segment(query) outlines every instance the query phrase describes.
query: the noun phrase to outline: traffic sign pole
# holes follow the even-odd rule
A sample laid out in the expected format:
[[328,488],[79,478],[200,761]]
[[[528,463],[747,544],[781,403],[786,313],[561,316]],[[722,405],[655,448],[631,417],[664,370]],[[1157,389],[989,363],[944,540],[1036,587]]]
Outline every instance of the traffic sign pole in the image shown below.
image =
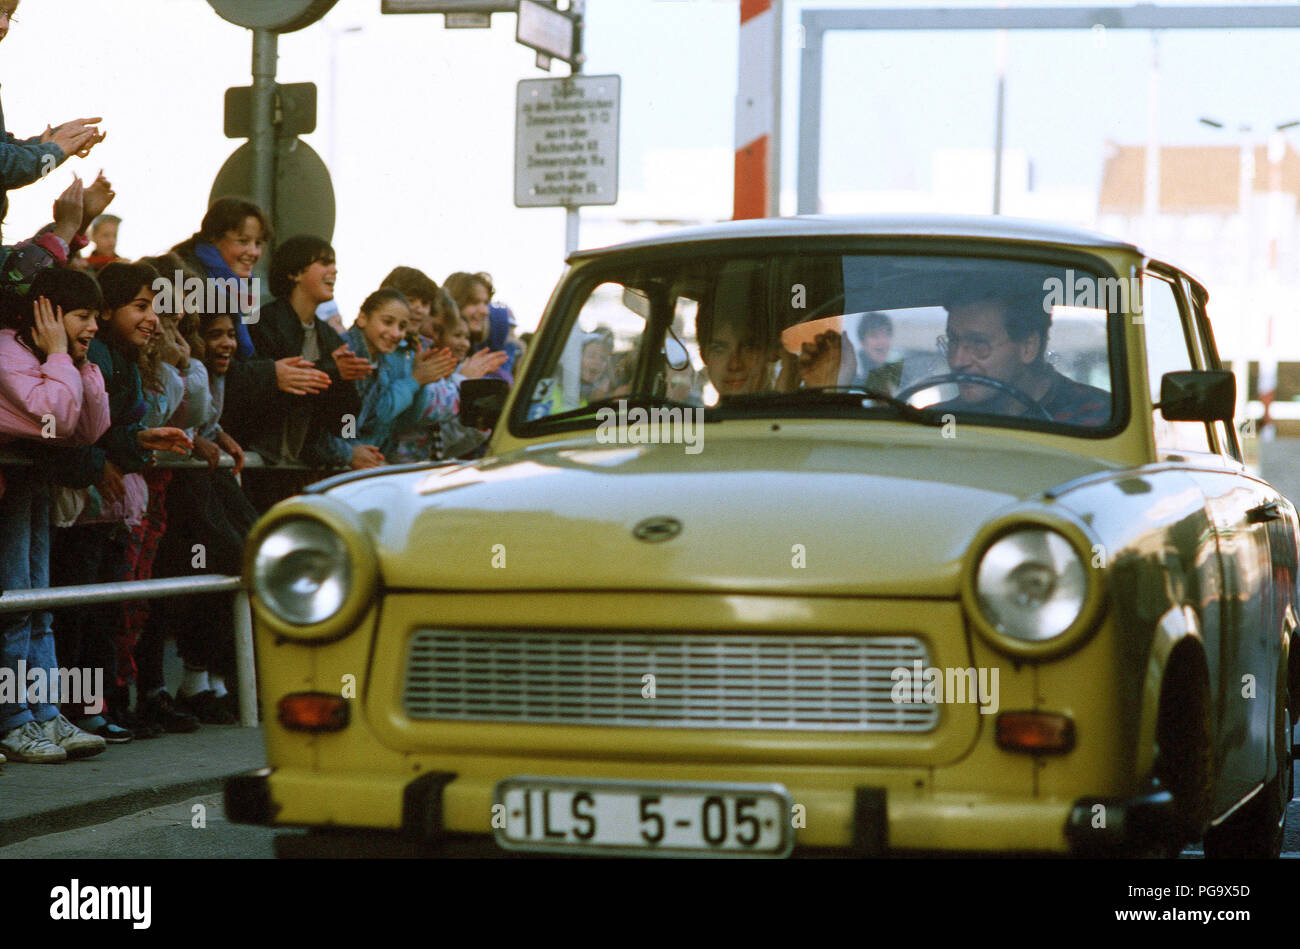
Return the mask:
[[[248,91],[247,130],[249,141],[227,160],[213,185],[210,199],[236,195],[249,198],[265,212],[274,231],[293,233],[305,223],[328,240],[334,224],[333,192],[328,172],[306,143],[298,141],[295,135],[310,132],[315,127],[315,93],[308,83],[280,90],[276,85],[278,33],[301,30],[325,16],[339,0],[207,0],[215,12],[225,20],[253,32],[252,85]],[[229,90],[226,97],[226,133],[242,131],[240,90]],[[297,196],[303,190],[314,193],[306,214]],[[269,255],[263,255],[255,272],[265,277]],[[283,107],[284,119],[277,127],[277,99]]]
[[270,217],[274,216],[275,138],[274,119],[274,104],[278,41],[277,34],[269,30],[254,30],[253,53],[252,124],[250,140],[253,152],[252,185],[252,198]]
[[[582,55],[582,28],[585,3],[581,0],[572,0],[571,9],[578,19],[575,28],[575,59],[571,66],[571,75],[581,74],[585,56]],[[569,204],[566,208],[566,258],[578,249],[580,241],[580,208]]]
[[[580,238],[580,207],[586,204],[611,204],[617,201],[617,118],[619,105],[618,78],[612,76],[612,98],[601,90],[589,111],[583,101],[587,86],[575,87],[582,78],[585,0],[570,0],[566,10],[559,10],[557,0],[382,0],[382,14],[444,13],[446,26],[488,26],[493,12],[514,12],[518,15],[516,40],[536,51],[538,67],[549,71],[553,58],[569,63],[571,71],[562,88],[551,87],[548,101],[537,101],[538,91],[525,92],[526,80],[519,85],[516,133],[516,207],[565,207],[565,256],[577,250]],[[469,24],[453,18],[471,16]]]
[[[580,240],[580,225],[581,221],[580,208],[571,204],[566,206],[566,230],[565,253],[566,258],[577,250]],[[581,73],[581,63],[572,66],[571,76]]]

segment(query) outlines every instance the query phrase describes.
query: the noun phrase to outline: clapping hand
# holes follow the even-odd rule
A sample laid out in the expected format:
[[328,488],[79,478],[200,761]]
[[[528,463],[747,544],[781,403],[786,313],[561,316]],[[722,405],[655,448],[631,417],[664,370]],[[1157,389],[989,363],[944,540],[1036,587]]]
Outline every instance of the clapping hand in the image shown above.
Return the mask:
[[474,379],[483,377],[499,369],[509,358],[507,353],[503,351],[493,351],[484,349],[467,358],[460,371],[466,379]]
[[80,231],[85,232],[99,215],[103,213],[116,196],[111,184],[105,177],[102,169],[92,184],[84,189],[83,208]]
[[369,361],[353,353],[348,345],[344,344],[331,354],[338,369],[340,378],[346,381],[354,381],[365,377],[373,371],[374,367]]
[[80,179],[74,175],[73,181],[55,201],[53,208],[54,232],[67,243],[71,243],[81,227],[84,213],[85,188]]
[[447,377],[455,370],[457,361],[449,348],[422,350],[416,358],[416,362],[413,368],[413,375],[418,384],[422,386],[435,382]]
[[81,157],[86,157],[94,146],[104,140],[106,133],[101,133],[96,124],[102,120],[101,116],[70,121],[53,128],[47,127],[40,137],[40,143],[53,143],[59,146],[67,158],[75,154]]
[[325,373],[315,368],[313,364],[300,356],[293,356],[275,361],[277,387],[288,394],[301,395],[313,395],[322,392],[331,385],[330,377]]
[[189,454],[194,446],[188,435],[182,429],[171,427],[163,427],[140,430],[137,434],[137,443],[141,449],[156,451],[170,451],[182,455]]

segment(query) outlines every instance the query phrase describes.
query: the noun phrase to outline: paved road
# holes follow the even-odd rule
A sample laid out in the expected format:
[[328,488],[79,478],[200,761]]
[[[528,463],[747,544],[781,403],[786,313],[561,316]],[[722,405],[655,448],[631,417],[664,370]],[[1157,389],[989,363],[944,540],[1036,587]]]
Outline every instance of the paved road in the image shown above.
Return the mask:
[[0,858],[173,858],[196,859],[219,858],[272,859],[272,838],[282,831],[231,823],[225,816],[220,793],[192,797],[179,803],[155,807],[94,825],[33,838],[0,848]]
[[1259,443],[1261,475],[1300,508],[1300,439],[1287,438]]

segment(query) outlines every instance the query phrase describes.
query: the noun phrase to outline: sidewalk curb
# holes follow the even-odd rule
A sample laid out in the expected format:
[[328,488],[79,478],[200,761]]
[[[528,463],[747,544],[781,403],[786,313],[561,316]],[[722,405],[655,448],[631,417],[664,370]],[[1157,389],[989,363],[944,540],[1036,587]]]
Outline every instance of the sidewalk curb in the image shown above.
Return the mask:
[[132,789],[91,802],[62,806],[45,811],[0,818],[0,848],[36,837],[97,825],[153,807],[176,803],[191,797],[222,791],[227,779],[246,771],[242,769],[230,774],[177,782],[158,786]]

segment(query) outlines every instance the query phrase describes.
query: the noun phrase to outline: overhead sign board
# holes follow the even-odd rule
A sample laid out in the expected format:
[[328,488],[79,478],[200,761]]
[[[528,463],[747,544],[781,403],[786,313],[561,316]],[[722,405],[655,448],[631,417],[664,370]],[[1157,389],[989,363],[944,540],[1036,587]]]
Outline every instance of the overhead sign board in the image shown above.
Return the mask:
[[621,80],[618,75],[592,76],[579,75],[564,78],[524,80],[517,85],[515,202],[516,207],[571,207],[615,204],[618,196],[618,159]]
[[576,20],[572,15],[536,0],[519,0],[516,41],[546,56],[573,63],[576,55]]

